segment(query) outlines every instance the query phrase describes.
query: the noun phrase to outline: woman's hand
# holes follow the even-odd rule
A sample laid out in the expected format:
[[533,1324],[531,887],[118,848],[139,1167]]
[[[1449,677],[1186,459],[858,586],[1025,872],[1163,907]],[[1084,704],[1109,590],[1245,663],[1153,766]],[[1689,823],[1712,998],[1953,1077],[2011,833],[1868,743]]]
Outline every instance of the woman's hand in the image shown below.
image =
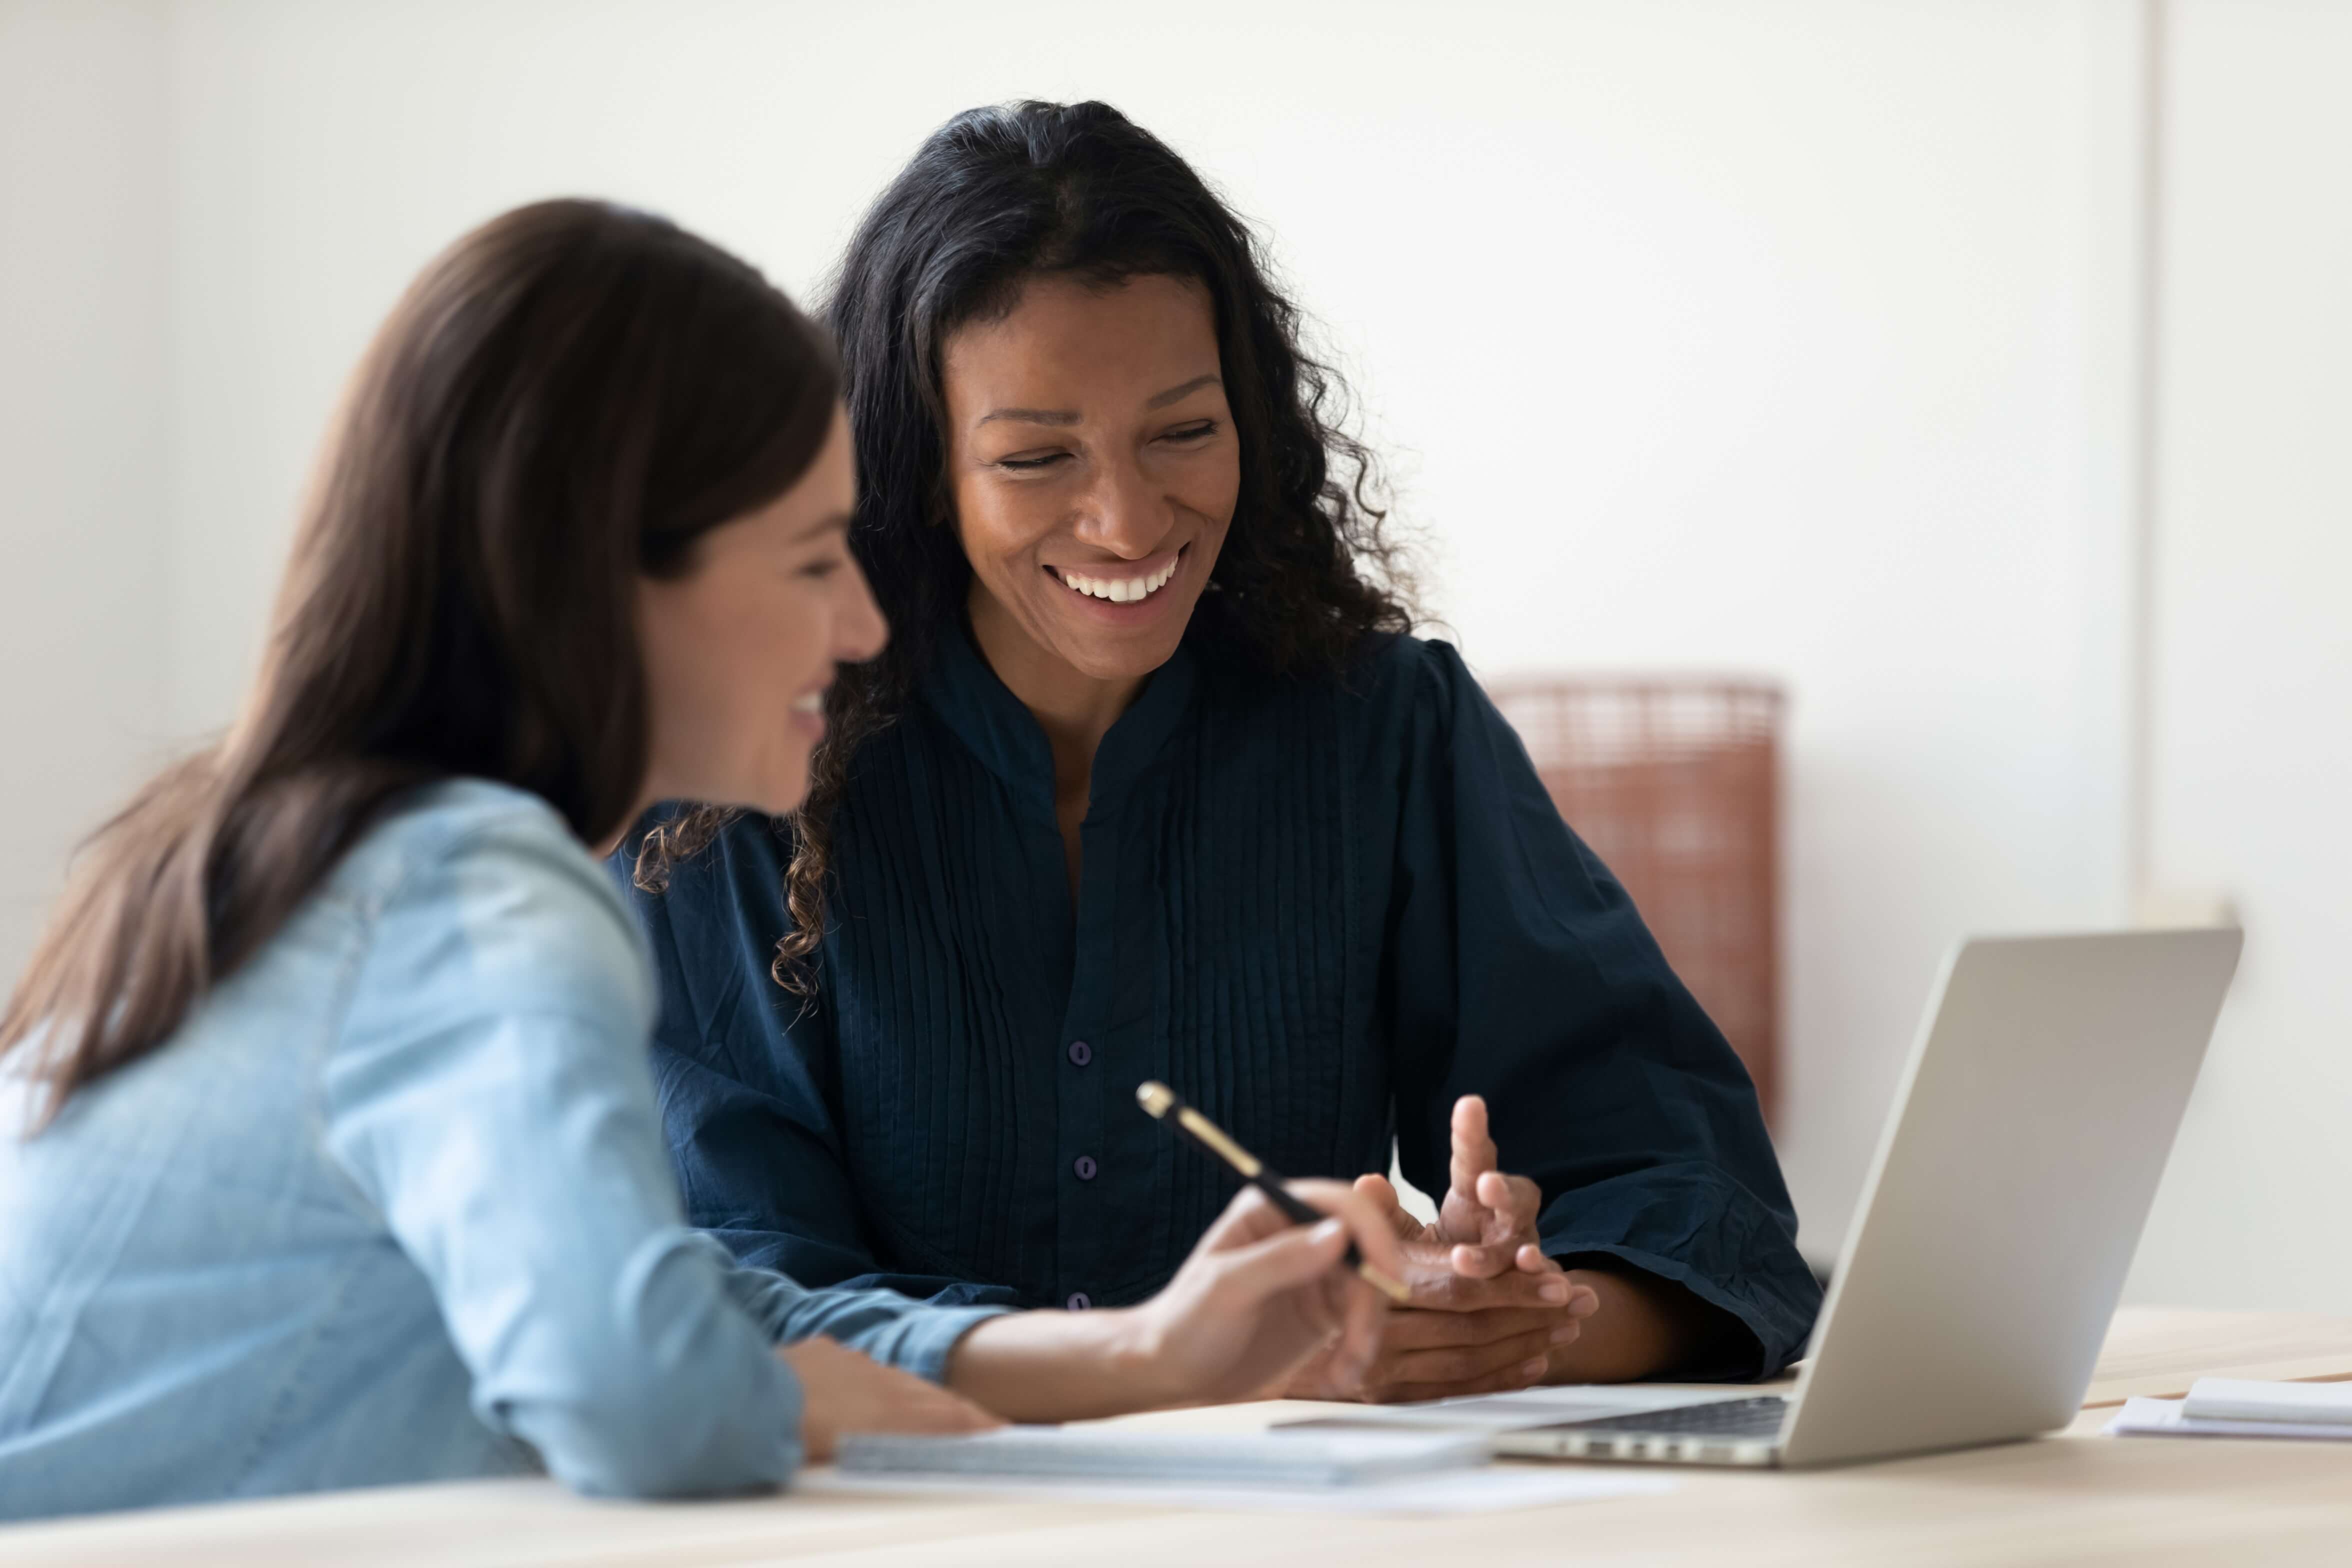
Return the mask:
[[1394,1229],[1370,1200],[1338,1183],[1291,1183],[1292,1194],[1334,1217],[1309,1227],[1296,1225],[1256,1189],[1244,1189],[1208,1231],[1163,1291],[1136,1308],[1070,1313],[1039,1311],[987,1319],[963,1336],[950,1357],[948,1384],[989,1408],[1017,1420],[1070,1420],[1171,1405],[1212,1403],[1262,1394],[1320,1352],[1345,1381],[1371,1364],[1377,1355],[1385,1299],[1340,1262],[1351,1239],[1373,1266],[1393,1273],[1403,1264]]
[[778,1348],[775,1353],[793,1369],[802,1390],[802,1442],[805,1459],[815,1463],[833,1458],[840,1436],[849,1432],[945,1434],[976,1432],[1003,1425],[1000,1419],[959,1395],[903,1371],[882,1364],[832,1340],[819,1336]]
[[1391,1314],[1380,1355],[1359,1377],[1323,1355],[1307,1362],[1281,1390],[1290,1397],[1386,1401],[1422,1400],[1528,1387],[1553,1373],[1555,1357],[1575,1342],[1601,1301],[1591,1284],[1570,1279],[1544,1252],[1537,1231],[1542,1197],[1532,1180],[1501,1173],[1482,1098],[1465,1095],[1453,1114],[1449,1188],[1434,1225],[1424,1226],[1406,1213],[1387,1179],[1370,1174],[1358,1179],[1356,1192],[1377,1205],[1398,1240],[1411,1302]]
[[[1535,1275],[1559,1274],[1559,1265],[1544,1254],[1538,1231],[1543,1197],[1533,1180],[1502,1173],[1483,1097],[1473,1095],[1459,1098],[1452,1114],[1449,1183],[1435,1225],[1425,1228],[1426,1241],[1447,1246],[1452,1273],[1464,1279],[1492,1279],[1512,1270]],[[1394,1192],[1383,1177],[1359,1179],[1360,1190],[1374,1182],[1391,1207],[1401,1211]]]
[[1340,1262],[1351,1236],[1367,1261],[1393,1276],[1402,1262],[1393,1229],[1370,1201],[1335,1182],[1290,1183],[1293,1195],[1334,1216],[1310,1227],[1297,1226],[1255,1188],[1244,1188],[1202,1238],[1164,1290],[1137,1310],[1142,1352],[1162,1379],[1171,1400],[1213,1403],[1261,1394],[1313,1358],[1321,1357],[1343,1383],[1359,1383],[1379,1353],[1386,1299]]

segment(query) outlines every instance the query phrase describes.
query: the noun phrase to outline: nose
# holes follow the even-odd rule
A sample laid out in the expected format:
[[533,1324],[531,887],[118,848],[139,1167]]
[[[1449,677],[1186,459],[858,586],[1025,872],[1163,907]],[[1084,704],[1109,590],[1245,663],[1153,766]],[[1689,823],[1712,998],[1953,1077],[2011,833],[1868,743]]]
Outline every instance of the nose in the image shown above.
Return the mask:
[[839,663],[861,663],[878,656],[888,641],[888,625],[871,592],[870,584],[854,558],[848,563],[842,598],[834,620],[833,658]]
[[1103,465],[1085,499],[1083,514],[1075,531],[1078,539],[1124,560],[1140,560],[1160,549],[1174,524],[1175,508],[1132,458]]

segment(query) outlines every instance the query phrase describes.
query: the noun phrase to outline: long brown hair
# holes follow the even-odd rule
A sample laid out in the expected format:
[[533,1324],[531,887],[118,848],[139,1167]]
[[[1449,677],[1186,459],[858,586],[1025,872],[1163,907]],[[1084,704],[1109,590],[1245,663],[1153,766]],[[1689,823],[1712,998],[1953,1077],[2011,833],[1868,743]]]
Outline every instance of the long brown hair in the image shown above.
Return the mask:
[[829,429],[840,379],[826,337],[751,267],[656,216],[570,199],[520,207],[467,234],[427,267],[379,331],[347,395],[282,585],[263,668],[241,717],[223,740],[166,771],[95,835],[0,1023],[0,1056],[26,1044],[50,1116],[74,1091],[163,1044],[204,995],[269,940],[385,807],[418,784],[462,774],[503,782],[541,795],[591,844],[618,833],[644,783],[649,724],[632,606],[636,578],[682,574],[701,534],[777,497],[808,468]]

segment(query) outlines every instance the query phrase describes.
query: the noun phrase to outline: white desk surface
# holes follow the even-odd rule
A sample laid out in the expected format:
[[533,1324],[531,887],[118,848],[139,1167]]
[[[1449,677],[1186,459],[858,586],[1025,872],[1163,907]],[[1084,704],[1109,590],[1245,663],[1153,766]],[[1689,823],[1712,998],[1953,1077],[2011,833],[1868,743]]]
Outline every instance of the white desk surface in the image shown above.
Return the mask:
[[[2032,1442],[1835,1470],[1790,1474],[1673,1468],[1674,1492],[1461,1519],[1222,1513],[1145,1506],[926,1498],[782,1497],[719,1503],[647,1505],[578,1500],[547,1480],[462,1483],[124,1514],[0,1529],[0,1563],[52,1564],[559,1563],[651,1565],[772,1563],[844,1564],[1087,1563],[1102,1568],[1220,1568],[1241,1563],[1408,1564],[1797,1564],[2352,1563],[2352,1444],[2097,1437],[2115,1404],[2131,1394],[2181,1393],[2195,1375],[2352,1379],[2352,1318],[2127,1309],[2117,1317],[2083,1415],[2067,1433]],[[1325,1406],[1265,1403],[1126,1418],[1171,1427],[1249,1428]]]

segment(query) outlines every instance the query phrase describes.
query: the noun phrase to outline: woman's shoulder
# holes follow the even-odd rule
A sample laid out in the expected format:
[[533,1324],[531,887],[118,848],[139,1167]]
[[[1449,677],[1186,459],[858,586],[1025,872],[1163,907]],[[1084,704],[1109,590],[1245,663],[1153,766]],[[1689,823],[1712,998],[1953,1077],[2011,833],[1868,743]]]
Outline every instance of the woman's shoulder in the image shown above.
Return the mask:
[[380,815],[332,876],[336,884],[375,908],[419,900],[487,901],[518,912],[524,906],[550,917],[588,918],[622,912],[618,900],[567,821],[544,799],[525,790],[482,778],[463,777],[441,781],[413,790]]
[[370,973],[377,986],[431,988],[450,978],[509,1005],[639,1010],[649,1005],[650,983],[641,941],[616,890],[561,815],[535,794],[486,780],[463,777],[422,787],[374,824],[334,876],[340,891],[357,901],[372,924]]
[[1370,633],[1358,647],[1349,672],[1357,681],[1410,694],[1432,688],[1450,690],[1467,672],[1458,650],[1450,641],[1404,633]]
[[375,870],[411,867],[457,856],[522,851],[542,857],[586,854],[562,817],[541,796],[514,786],[482,778],[458,776],[419,786],[386,808],[362,837],[349,864]]
[[1400,633],[1378,633],[1365,636],[1341,665],[1277,676],[1233,658],[1203,660],[1205,700],[1200,719],[1225,754],[1277,754],[1302,760],[1299,765],[1318,767],[1316,758],[1391,783],[1415,762],[1444,748],[1466,712],[1482,700],[1457,651],[1445,641]]
[[1313,735],[1328,733],[1325,721],[1335,716],[1343,731],[1364,734],[1378,750],[1395,744],[1398,730],[1449,725],[1465,689],[1476,690],[1457,650],[1446,641],[1403,633],[1378,632],[1366,635],[1339,664],[1276,674],[1239,654],[1199,647],[1195,656],[1207,721],[1225,731],[1270,729],[1297,743],[1314,743]]
[[1465,682],[1473,684],[1457,649],[1448,641],[1405,633],[1376,632],[1366,635],[1339,667],[1299,673],[1285,680],[1270,680],[1263,671],[1240,668],[1235,661],[1228,661],[1213,683],[1228,700],[1244,701],[1286,689],[1313,700],[1343,704],[1375,717],[1394,713],[1403,715],[1433,706],[1448,713]]

